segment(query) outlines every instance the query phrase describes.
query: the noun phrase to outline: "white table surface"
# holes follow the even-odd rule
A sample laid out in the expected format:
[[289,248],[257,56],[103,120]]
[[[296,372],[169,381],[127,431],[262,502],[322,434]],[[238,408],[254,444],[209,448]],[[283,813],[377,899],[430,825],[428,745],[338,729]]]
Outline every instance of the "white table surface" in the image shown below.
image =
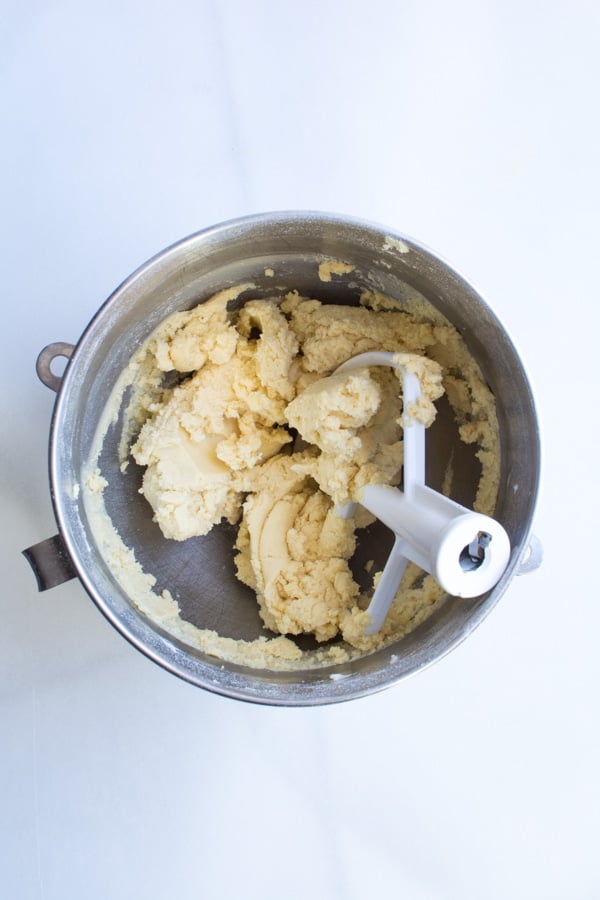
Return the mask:
[[[0,32],[2,312],[2,576],[0,644],[0,894],[8,900],[105,900],[109,898],[322,898],[405,897],[414,900],[576,900],[600,897],[598,690],[600,684],[598,558],[598,275],[600,7],[597,3],[518,0],[431,2],[176,0],[170,4],[123,0],[91,4],[62,0],[5,1]],[[521,347],[537,391],[544,432],[544,488],[535,527],[546,551],[542,569],[516,581],[485,623],[442,663],[383,693],[339,706],[308,709],[264,708],[224,699],[191,687],[147,661],[110,627],[76,581],[40,595],[20,550],[56,532],[45,474],[52,397],[33,372],[38,350],[53,340],[75,341],[104,298],[140,263],[179,237],[228,218],[271,209],[318,209],[361,216],[405,232],[437,250],[476,283]]]

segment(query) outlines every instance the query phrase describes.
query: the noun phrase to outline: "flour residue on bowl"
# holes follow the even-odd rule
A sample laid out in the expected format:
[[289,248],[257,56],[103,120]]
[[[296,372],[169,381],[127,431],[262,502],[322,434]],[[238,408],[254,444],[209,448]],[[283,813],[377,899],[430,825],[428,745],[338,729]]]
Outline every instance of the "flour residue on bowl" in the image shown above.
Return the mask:
[[[492,514],[498,489],[498,431],[493,397],[456,329],[425,303],[406,309],[385,295],[365,291],[357,307],[331,305],[290,292],[283,298],[247,300],[235,313],[230,311],[231,301],[250,286],[240,285],[165,320],[135,355],[108,402],[84,484],[88,513],[101,554],[134,604],[165,631],[208,654],[253,667],[285,669],[338,663],[396,641],[425,620],[444,597],[437,583],[411,564],[407,569],[383,629],[376,636],[363,634],[369,596],[355,581],[350,565],[359,532],[372,520],[360,505],[350,520],[337,515],[335,505],[357,499],[366,483],[400,483],[403,459],[401,382],[392,369],[364,369],[341,376],[332,373],[351,356],[374,349],[401,352],[421,381],[422,401],[417,414],[427,426],[436,418],[436,401],[446,392],[463,442],[476,443],[482,472],[474,508]],[[235,562],[237,578],[254,590],[266,633],[255,641],[234,640],[185,621],[170,591],[156,592],[154,575],[143,571],[124,535],[118,535],[106,511],[98,462],[108,424],[115,421],[127,387],[132,389],[119,445],[123,469],[131,458],[144,469],[142,491],[165,540],[182,541],[207,534],[225,521],[238,526]],[[323,645],[319,650],[302,651],[293,638],[310,633]],[[373,588],[382,573],[372,573]]]

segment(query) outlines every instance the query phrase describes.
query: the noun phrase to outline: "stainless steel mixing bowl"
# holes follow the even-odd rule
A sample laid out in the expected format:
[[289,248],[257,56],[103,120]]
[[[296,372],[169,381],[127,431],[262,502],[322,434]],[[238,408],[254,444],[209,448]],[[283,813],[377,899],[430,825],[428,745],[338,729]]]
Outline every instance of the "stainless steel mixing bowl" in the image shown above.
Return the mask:
[[[50,485],[59,534],[25,551],[44,590],[76,574],[102,613],[137,648],[171,672],[199,686],[230,697],[274,705],[314,705],[349,700],[386,687],[442,658],[471,632],[494,607],[517,572],[532,566],[530,536],[539,483],[540,435],[532,391],[520,357],[506,331],[473,287],[444,261],[413,240],[376,225],[321,213],[273,213],[239,219],[196,233],[158,254],[129,277],[100,308],[75,347],[67,344],[51,345],[40,354],[37,372],[57,393],[50,438]],[[512,556],[502,580],[486,595],[474,600],[448,599],[411,634],[384,649],[348,663],[322,668],[283,672],[252,669],[224,662],[176,641],[140,613],[125,594],[101,556],[80,495],[72,487],[80,482],[101,414],[116,381],[135,350],[167,315],[204,301],[217,290],[248,281],[257,287],[239,298],[270,297],[296,288],[301,294],[330,302],[356,304],[362,289],[377,289],[399,299],[421,294],[457,327],[495,395],[501,436],[501,479],[496,515],[511,538]],[[124,477],[119,473],[116,450],[119,429],[110,430],[105,442],[100,465],[109,482],[105,502],[118,530],[144,567],[156,576],[158,590],[167,587],[178,597],[184,616],[197,625],[234,638],[254,639],[264,632],[253,593],[235,579],[233,559],[234,528],[215,528],[208,536],[181,543],[164,540],[151,518],[150,508],[138,492],[141,470],[133,465]],[[473,451],[459,442],[449,408],[441,403],[438,419],[427,437],[428,483],[438,489],[450,454],[454,453],[455,480],[452,496],[466,505],[472,504],[480,470]],[[354,569],[359,574],[368,558],[383,566],[392,538],[378,522],[361,537]],[[318,277],[319,262],[330,257],[353,263],[354,271],[346,278],[323,282]],[[62,379],[52,375],[49,364],[57,356],[71,357]]]

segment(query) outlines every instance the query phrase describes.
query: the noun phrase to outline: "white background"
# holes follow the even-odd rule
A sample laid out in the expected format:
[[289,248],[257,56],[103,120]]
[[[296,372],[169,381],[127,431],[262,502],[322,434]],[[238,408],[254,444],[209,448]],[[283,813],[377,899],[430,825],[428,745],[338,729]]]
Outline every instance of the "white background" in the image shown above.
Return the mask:
[[[454,1],[216,0],[106,0],[95,5],[68,0],[4,0],[0,33],[2,369],[2,579],[0,631],[0,894],[8,900],[119,900],[127,898],[322,898],[405,897],[411,900],[576,900],[599,897],[599,664],[597,350],[598,313],[600,6],[593,0]],[[154,253],[188,233],[229,218],[263,210],[313,208],[370,218],[415,237],[441,253],[478,285],[522,350],[538,394],[545,446],[544,489],[535,528],[546,550],[542,569],[514,581],[500,604],[469,640],[438,665],[386,692],[341,706],[295,710],[258,707],[219,698],[181,682],[142,657],[107,624],[76,581],[39,596],[21,549],[55,533],[45,469],[52,396],[33,373],[37,351],[53,340],[75,341],[94,312],[124,277]]]

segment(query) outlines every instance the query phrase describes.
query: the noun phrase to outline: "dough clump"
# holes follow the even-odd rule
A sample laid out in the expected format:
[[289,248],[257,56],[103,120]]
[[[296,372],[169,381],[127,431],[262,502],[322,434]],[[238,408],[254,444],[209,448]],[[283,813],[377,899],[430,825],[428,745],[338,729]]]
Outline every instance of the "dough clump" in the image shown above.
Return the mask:
[[[295,393],[289,370],[298,351],[298,343],[277,306],[259,301],[248,302],[240,314],[236,329],[228,323],[226,308],[228,296],[219,295],[194,309],[167,331],[168,338],[156,341],[156,362],[165,372],[174,369],[187,374],[193,361],[195,373],[173,389],[143,427],[131,451],[137,463],[146,467],[142,489],[166,538],[181,540],[206,533],[221,520],[238,521],[242,498],[238,475],[264,462],[292,440],[285,427],[285,407]],[[192,343],[198,334],[203,349],[196,354]],[[212,321],[214,328],[211,342],[206,338],[205,331]],[[260,338],[252,338],[253,329],[260,330]],[[194,316],[197,309],[200,325]]]
[[[432,579],[410,565],[384,627],[378,635],[364,636],[366,596],[361,591],[349,565],[356,548],[357,530],[373,521],[360,505],[351,519],[339,516],[335,506],[357,499],[366,483],[400,483],[403,457],[401,380],[394,369],[377,367],[335,375],[337,367],[354,355],[373,350],[391,351],[422,383],[420,403],[405,412],[430,426],[436,415],[435,402],[446,390],[464,441],[478,443],[483,472],[476,504],[484,511],[492,510],[497,488],[497,428],[492,397],[456,330],[442,318],[400,308],[389,298],[365,292],[358,307],[326,304],[291,293],[280,299],[248,301],[233,313],[227,307],[244,286],[222,292],[191,310],[172,315],[158,328],[138,356],[139,381],[123,432],[137,434],[129,449],[136,463],[145,467],[142,490],[165,537],[180,541],[206,534],[221,522],[239,523],[235,561],[238,579],[255,590],[262,620],[270,631],[283,636],[311,634],[321,643],[341,635],[346,643],[331,651],[330,661],[353,649],[370,651],[412,629],[430,613],[442,595]],[[265,648],[277,639],[262,639],[259,655],[253,641],[237,654],[219,643],[219,654],[257,666],[269,656]],[[303,653],[288,640],[271,652],[292,664]],[[182,621],[186,638],[198,631],[196,643],[206,646],[206,633]],[[336,262],[319,273],[325,279],[341,267]],[[169,617],[176,618],[174,601],[169,597]]]

